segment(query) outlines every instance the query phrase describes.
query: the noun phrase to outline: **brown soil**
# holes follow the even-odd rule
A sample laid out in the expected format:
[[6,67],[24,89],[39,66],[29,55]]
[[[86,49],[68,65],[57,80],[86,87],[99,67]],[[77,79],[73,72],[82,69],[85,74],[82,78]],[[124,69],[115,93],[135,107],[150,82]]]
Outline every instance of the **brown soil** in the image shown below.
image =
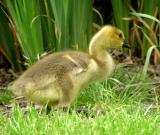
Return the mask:
[[8,85],[8,84],[14,80],[15,78],[12,73],[12,70],[10,69],[5,68],[1,68],[0,71],[0,89],[5,89]]

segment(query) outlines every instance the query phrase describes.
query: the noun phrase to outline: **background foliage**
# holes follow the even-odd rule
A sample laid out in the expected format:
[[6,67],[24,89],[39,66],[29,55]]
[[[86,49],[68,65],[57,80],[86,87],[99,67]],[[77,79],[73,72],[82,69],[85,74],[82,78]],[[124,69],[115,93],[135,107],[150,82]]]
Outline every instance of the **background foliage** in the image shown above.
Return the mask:
[[[92,35],[96,30],[101,28],[105,24],[112,24],[117,26],[123,30],[125,34],[126,40],[130,43],[132,47],[129,55],[141,57],[139,58],[145,59],[147,54],[147,50],[154,45],[159,47],[160,39],[160,24],[159,19],[160,15],[159,6],[159,0],[155,0],[151,1],[147,0],[134,1],[130,0],[108,0],[104,1],[100,0],[95,0],[94,2],[91,0],[67,0],[69,1],[61,0],[35,0],[31,1],[25,0],[8,0],[4,1],[0,0],[0,18],[1,16],[0,25],[0,32],[2,33],[0,36],[0,49],[1,55],[7,59],[10,63],[15,71],[20,71],[21,67],[23,64],[25,57],[25,62],[29,66],[33,64],[44,52],[52,52],[70,49],[87,51],[88,46],[90,39]],[[160,63],[160,58],[159,49],[155,48],[152,54],[152,61],[155,65]]]

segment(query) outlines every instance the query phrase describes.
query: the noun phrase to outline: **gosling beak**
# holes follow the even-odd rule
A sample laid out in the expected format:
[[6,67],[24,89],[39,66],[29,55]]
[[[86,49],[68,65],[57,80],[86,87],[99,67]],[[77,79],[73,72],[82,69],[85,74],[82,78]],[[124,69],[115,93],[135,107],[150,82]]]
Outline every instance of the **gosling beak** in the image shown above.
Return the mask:
[[121,46],[124,48],[131,48],[130,45],[129,43],[128,45],[128,43],[124,41],[123,45]]

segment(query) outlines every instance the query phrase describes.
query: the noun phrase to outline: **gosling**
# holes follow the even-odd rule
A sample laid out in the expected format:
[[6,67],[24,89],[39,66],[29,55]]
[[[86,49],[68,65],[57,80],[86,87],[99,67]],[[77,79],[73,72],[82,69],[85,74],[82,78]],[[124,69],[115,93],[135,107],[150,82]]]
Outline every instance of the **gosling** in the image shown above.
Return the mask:
[[92,38],[89,45],[89,54],[83,52],[77,51],[73,51],[59,52],[51,54],[40,60],[21,75],[14,83],[11,88],[14,94],[20,96],[24,96],[34,102],[42,105],[47,104],[50,106],[67,106],[71,104],[76,98],[79,94],[82,89],[86,87],[93,82],[105,80],[111,74],[114,69],[114,62],[111,56],[107,51],[107,49],[112,48],[118,48],[127,47],[124,41],[124,36],[123,32],[119,29],[109,25],[106,25],[96,34]]

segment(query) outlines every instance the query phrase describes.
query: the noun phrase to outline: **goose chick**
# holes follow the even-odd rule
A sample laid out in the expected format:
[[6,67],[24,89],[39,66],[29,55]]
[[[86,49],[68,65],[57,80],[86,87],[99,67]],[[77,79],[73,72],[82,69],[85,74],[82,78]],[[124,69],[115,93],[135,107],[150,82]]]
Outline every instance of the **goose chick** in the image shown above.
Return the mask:
[[124,36],[122,31],[112,26],[108,25],[102,28],[98,33],[93,36],[89,45],[89,54],[83,52],[75,51],[58,52],[58,53],[51,54],[40,60],[21,75],[18,80],[17,79],[11,88],[16,95],[20,95],[24,96],[34,102],[40,104],[44,104],[48,103],[49,106],[55,106],[59,105],[62,106],[66,106],[70,104],[78,95],[83,88],[96,81],[100,81],[106,79],[110,75],[114,68],[114,63],[112,58],[107,51],[108,48],[120,48],[124,45]]

